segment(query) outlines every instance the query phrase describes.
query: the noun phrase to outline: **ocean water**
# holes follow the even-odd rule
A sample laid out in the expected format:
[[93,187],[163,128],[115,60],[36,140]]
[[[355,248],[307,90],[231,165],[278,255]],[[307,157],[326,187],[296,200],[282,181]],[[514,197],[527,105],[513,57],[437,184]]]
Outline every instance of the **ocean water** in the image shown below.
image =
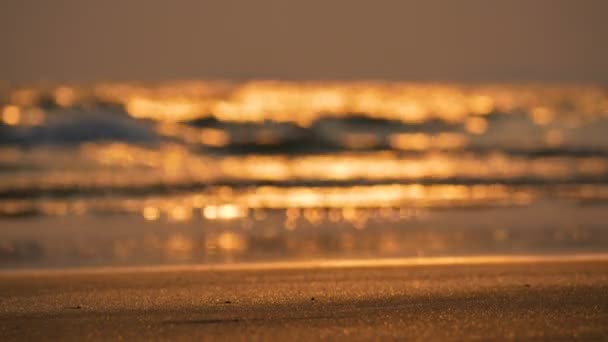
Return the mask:
[[190,81],[157,83],[103,83],[88,85],[0,85],[0,268],[133,265],[210,264],[239,262],[479,255],[580,254],[608,252],[608,89],[589,85],[498,84],[478,85],[380,82]]

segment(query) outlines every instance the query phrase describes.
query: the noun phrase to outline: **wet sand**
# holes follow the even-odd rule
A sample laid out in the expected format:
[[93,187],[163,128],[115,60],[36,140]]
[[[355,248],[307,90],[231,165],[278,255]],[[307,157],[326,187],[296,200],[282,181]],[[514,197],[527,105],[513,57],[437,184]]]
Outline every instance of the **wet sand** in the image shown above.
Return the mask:
[[245,267],[219,268],[133,269],[68,272],[0,272],[0,341],[50,339],[73,340],[91,339],[158,340],[218,339],[235,340],[325,340],[348,339],[481,340],[514,339],[545,340],[568,339],[599,340],[608,339],[608,260],[586,260],[566,262],[562,260],[545,261],[517,260],[479,264],[475,260],[453,264],[353,265],[326,267]]

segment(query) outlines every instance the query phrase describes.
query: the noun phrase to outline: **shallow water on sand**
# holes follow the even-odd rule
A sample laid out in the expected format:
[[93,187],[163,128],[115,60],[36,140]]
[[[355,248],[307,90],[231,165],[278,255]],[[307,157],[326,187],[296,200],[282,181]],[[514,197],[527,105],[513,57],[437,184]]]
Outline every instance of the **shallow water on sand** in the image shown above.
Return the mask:
[[11,86],[0,91],[0,267],[190,264],[244,261],[464,255],[604,252],[608,250],[608,228],[605,223],[608,194],[608,89],[578,85],[473,85],[366,82],[291,82],[255,81],[242,83],[214,82],[170,82],[158,84],[108,83],[85,86],[55,85]]

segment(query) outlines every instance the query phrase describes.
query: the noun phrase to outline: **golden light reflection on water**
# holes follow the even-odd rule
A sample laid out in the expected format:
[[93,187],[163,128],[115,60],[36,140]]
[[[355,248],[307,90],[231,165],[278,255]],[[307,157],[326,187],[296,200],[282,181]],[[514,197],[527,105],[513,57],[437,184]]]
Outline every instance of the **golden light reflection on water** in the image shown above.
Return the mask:
[[300,219],[313,223],[333,223],[344,221],[363,228],[369,216],[391,220],[409,219],[414,209],[441,209],[526,206],[538,200],[546,199],[583,202],[608,200],[608,187],[596,185],[565,185],[542,188],[531,186],[483,185],[423,185],[419,184],[403,185],[388,185],[317,187],[304,186],[286,187],[266,186],[230,190],[229,196],[223,188],[213,188],[195,193],[167,196],[152,195],[141,198],[124,198],[118,197],[83,199],[70,199],[0,200],[0,216],[17,216],[29,213],[40,213],[51,216],[79,215],[101,213],[136,213],[147,221],[153,222],[157,221],[177,223],[202,219],[212,221],[218,220],[223,221],[241,220],[264,221],[267,216],[266,210],[285,210],[284,229],[293,230]]
[[408,151],[448,150],[459,150],[464,148],[468,143],[469,138],[464,135],[456,133],[442,133],[435,135],[431,135],[423,133],[400,133],[390,136],[390,146],[396,149]]
[[[402,156],[394,152],[340,153],[330,155],[280,156],[255,155],[218,157],[192,154],[182,147],[176,146],[166,146],[157,151],[121,144],[110,145],[87,145],[82,152],[87,156],[105,164],[128,167],[138,165],[151,167],[166,176],[172,176],[189,180],[207,180],[234,179],[258,181],[321,180],[354,180],[358,179],[379,180],[395,179],[412,180],[427,178],[440,179],[467,177],[478,179],[510,179],[518,177],[537,177],[547,179],[559,179],[571,177],[600,175],[608,172],[608,161],[602,158],[588,157],[550,157],[534,159],[506,155],[499,153],[482,156],[466,153],[459,155],[433,153],[420,156]],[[446,142],[456,142],[451,147],[456,148],[461,141],[459,136],[440,136],[435,139],[422,135],[410,134],[398,136],[394,143],[404,149],[416,149],[418,145],[443,147]],[[587,166],[593,164],[593,169]]]
[[[608,160],[601,157],[551,156],[533,159],[499,153],[480,155],[470,153],[454,154],[437,152],[414,156],[403,155],[393,152],[337,153],[329,155],[273,155],[218,156],[192,153],[178,145],[168,145],[153,149],[124,144],[85,144],[81,150],[81,160],[66,156],[66,162],[75,165],[82,164],[81,168],[67,168],[56,160],[43,169],[24,170],[18,173],[5,174],[0,180],[0,191],[15,191],[22,189],[85,188],[129,188],[156,185],[198,185],[228,182],[276,182],[295,181],[334,182],[341,181],[406,182],[451,180],[492,181],[509,181],[521,179],[536,179],[546,181],[562,181],[602,177],[608,173]],[[411,140],[423,139],[425,144],[440,146],[444,142],[413,136],[401,136],[399,142],[406,148]],[[7,150],[2,154],[8,161],[21,153]],[[43,152],[39,158],[46,160]]]
[[267,120],[278,122],[292,122],[306,127],[321,117],[345,117],[357,112],[375,118],[411,123],[438,120],[453,122],[464,122],[469,116],[481,116],[495,112],[510,113],[516,111],[527,111],[538,125],[545,125],[557,117],[575,111],[578,116],[591,117],[608,113],[608,97],[604,89],[591,86],[553,85],[491,85],[469,86],[450,84],[435,84],[392,82],[301,82],[255,81],[240,83],[217,81],[195,82],[169,82],[157,85],[129,83],[113,83],[99,84],[92,87],[79,87],[67,85],[54,86],[24,87],[10,90],[8,97],[9,105],[24,108],[36,107],[47,92],[59,107],[68,107],[84,101],[103,102],[121,105],[134,118],[146,118],[166,122],[176,122],[200,118],[213,117],[226,122],[261,122]]
[[[195,193],[169,196],[152,196],[140,198],[99,198],[74,200],[70,199],[4,200],[0,201],[0,213],[4,215],[17,215],[21,213],[38,212],[53,216],[69,215],[79,215],[98,212],[138,212],[146,221],[184,222],[200,218],[208,220],[228,220],[243,219],[264,220],[266,215],[262,210],[273,209],[285,209],[287,219],[292,220],[302,217],[309,221],[356,221],[361,219],[367,209],[376,208],[379,216],[404,218],[408,216],[407,211],[400,211],[400,208],[448,208],[494,206],[519,206],[528,204],[543,193],[533,188],[516,188],[500,185],[395,185],[315,187],[296,186],[292,187],[260,186],[252,188],[234,189],[228,197],[221,189],[211,189]],[[594,198],[602,194],[597,192],[590,194],[588,190],[576,196],[583,198]],[[573,193],[564,193],[562,197],[569,198]]]
[[157,220],[160,216],[160,209],[152,206],[147,206],[143,208],[143,216],[146,220],[151,221]]
[[[425,255],[469,251],[507,250],[511,243],[525,249],[530,240],[545,249],[545,243],[595,246],[597,220],[592,222],[572,213],[591,212],[608,201],[606,143],[600,132],[608,117],[608,94],[604,88],[591,86],[418,84],[381,82],[294,82],[254,81],[250,82],[179,82],[156,84],[115,83],[84,87],[68,85],[17,88],[0,97],[0,125],[4,146],[0,150],[0,215],[4,222],[18,222],[18,217],[60,217],[59,230],[74,220],[87,220],[100,225],[110,238],[87,243],[76,241],[74,248],[53,248],[95,262],[104,258],[126,263],[140,259],[156,262],[197,262],[203,260],[246,260],[250,257],[269,254],[280,257]],[[532,224],[547,202],[568,213],[550,212],[550,216],[563,216],[564,221],[535,228]],[[2,255],[34,255],[37,249],[17,240],[0,245]],[[501,210],[527,214],[526,220],[505,220]],[[106,220],[126,220],[122,228],[106,227]],[[487,225],[483,216],[502,217]],[[456,229],[453,219],[466,216]],[[531,228],[547,229],[537,235]],[[518,224],[532,223],[519,231]],[[73,235],[89,228],[80,226]]]
[[60,86],[55,89],[53,93],[54,97],[56,103],[62,107],[69,107],[75,104],[77,100],[77,95],[75,89],[71,87],[67,86]]
[[38,126],[44,123],[45,117],[44,113],[41,109],[37,108],[23,108],[13,105],[5,106],[0,114],[0,124],[4,124],[10,126]]
[[[155,88],[124,84],[106,84],[95,87],[95,95],[99,98],[122,104],[133,117],[173,122],[212,116],[222,121],[247,121],[260,122],[266,120],[281,122],[295,122],[306,127],[322,116],[345,116],[354,113],[365,113],[372,117],[411,123],[437,119],[460,123],[470,115],[483,115],[495,112],[510,112],[516,109],[533,108],[546,108],[534,111],[538,122],[546,122],[554,110],[563,111],[560,105],[566,99],[576,103],[577,110],[595,114],[608,112],[608,106],[605,93],[599,88],[580,86],[536,86],[532,85],[466,86],[443,84],[424,84],[365,82],[299,82],[253,81],[252,82],[228,84],[224,82],[177,83],[162,85]],[[476,124],[478,132],[480,124]]]
[[10,125],[16,125],[19,123],[21,116],[21,111],[19,107],[12,105],[8,106],[5,106],[2,113],[2,120],[5,124]]
[[[211,205],[205,206],[202,210],[203,216],[207,219],[213,220],[220,219],[227,220],[246,217],[248,216],[248,208],[244,208],[234,204],[224,204],[220,205]],[[220,198],[223,196],[219,195],[218,197]]]

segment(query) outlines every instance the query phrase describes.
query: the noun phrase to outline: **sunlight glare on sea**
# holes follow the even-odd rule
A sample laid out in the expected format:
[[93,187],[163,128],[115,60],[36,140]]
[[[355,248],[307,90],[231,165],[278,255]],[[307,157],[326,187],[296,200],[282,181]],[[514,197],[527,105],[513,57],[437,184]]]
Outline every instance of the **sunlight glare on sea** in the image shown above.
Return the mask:
[[500,84],[476,85],[384,82],[192,81],[156,83],[107,83],[84,86],[41,84],[9,87],[0,94],[0,267],[188,264],[284,260],[388,257],[607,252],[608,232],[605,222],[608,188],[608,89],[589,85]]

